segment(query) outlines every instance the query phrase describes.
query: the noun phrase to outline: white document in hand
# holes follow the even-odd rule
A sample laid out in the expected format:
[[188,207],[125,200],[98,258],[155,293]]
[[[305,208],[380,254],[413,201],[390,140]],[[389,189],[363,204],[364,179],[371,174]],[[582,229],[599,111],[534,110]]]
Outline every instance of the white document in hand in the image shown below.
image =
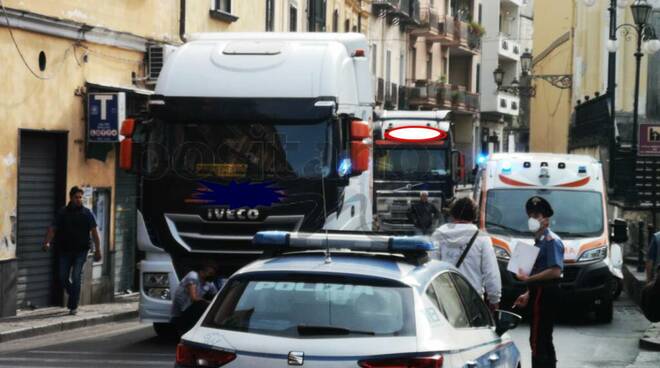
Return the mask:
[[533,245],[532,245],[518,241],[508,264],[507,270],[517,275],[520,270],[527,275],[530,274],[536,261],[539,252],[539,248]]

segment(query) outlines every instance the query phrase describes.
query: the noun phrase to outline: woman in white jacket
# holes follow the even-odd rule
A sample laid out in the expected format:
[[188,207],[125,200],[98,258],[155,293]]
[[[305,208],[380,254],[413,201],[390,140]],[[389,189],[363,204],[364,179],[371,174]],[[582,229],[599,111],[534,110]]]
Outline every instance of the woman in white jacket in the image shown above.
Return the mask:
[[473,237],[477,234],[476,238],[458,269],[476,290],[483,295],[484,291],[491,310],[498,309],[501,295],[501,280],[497,261],[490,237],[479,233],[477,227],[474,223],[477,215],[476,205],[471,198],[461,198],[454,201],[450,209],[451,223],[446,224],[435,230],[432,236],[433,240],[438,244],[439,250],[437,256],[442,260],[451,264],[456,265]]

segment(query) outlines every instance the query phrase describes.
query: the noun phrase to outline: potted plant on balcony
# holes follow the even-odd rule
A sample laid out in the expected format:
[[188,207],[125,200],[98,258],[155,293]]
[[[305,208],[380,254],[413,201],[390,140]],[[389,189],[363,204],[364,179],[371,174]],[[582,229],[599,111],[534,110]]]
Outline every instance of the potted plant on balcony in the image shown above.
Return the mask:
[[479,38],[483,37],[485,33],[485,29],[480,23],[473,21],[471,21],[468,25],[469,33]]
[[451,91],[451,95],[452,105],[456,108],[464,108],[465,106],[465,94],[466,96],[465,90],[460,88],[456,89],[455,89]]

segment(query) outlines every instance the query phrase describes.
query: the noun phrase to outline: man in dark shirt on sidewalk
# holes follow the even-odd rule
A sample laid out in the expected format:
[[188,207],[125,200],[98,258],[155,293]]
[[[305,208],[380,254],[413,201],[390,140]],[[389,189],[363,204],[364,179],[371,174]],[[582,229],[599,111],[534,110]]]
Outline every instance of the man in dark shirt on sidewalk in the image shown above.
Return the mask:
[[416,226],[418,234],[428,235],[432,234],[434,230],[433,226],[435,219],[439,218],[440,214],[437,208],[433,204],[428,202],[428,192],[422,191],[420,194],[420,201],[412,204],[408,212],[408,218]]
[[52,224],[49,228],[43,247],[44,251],[50,250],[53,240],[57,251],[59,262],[58,272],[60,281],[68,294],[68,301],[67,306],[71,315],[76,315],[80,296],[81,284],[81,273],[90,248],[90,232],[93,238],[95,247],[94,254],[94,261],[97,262],[101,260],[100,240],[95,219],[91,211],[82,205],[83,192],[79,187],[75,186],[69,191],[70,201],[68,205],[59,210]]

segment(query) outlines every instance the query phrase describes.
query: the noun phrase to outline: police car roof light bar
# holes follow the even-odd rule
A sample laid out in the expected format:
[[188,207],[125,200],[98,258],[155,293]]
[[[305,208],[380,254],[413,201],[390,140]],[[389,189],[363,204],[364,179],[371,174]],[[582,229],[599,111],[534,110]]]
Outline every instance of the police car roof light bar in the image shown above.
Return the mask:
[[282,248],[303,249],[324,249],[328,247],[336,249],[345,249],[361,251],[385,252],[400,253],[415,253],[431,251],[436,249],[431,241],[419,236],[408,237],[404,236],[392,236],[377,234],[304,233],[296,232],[274,231],[261,231],[256,234],[253,239],[253,244],[259,246]]

